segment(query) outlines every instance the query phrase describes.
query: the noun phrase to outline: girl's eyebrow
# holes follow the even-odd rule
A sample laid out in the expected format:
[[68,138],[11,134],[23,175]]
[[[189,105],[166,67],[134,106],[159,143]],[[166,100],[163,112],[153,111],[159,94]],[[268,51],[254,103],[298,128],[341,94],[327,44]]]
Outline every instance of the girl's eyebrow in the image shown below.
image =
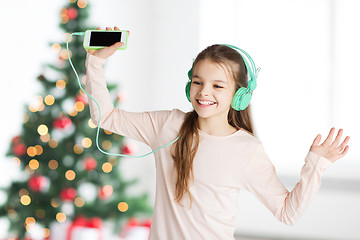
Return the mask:
[[[218,80],[214,79],[216,80],[211,80],[215,82],[220,82],[226,84],[227,82],[223,80]],[[201,77],[195,74],[195,75],[192,76],[192,78],[198,78],[203,79]]]

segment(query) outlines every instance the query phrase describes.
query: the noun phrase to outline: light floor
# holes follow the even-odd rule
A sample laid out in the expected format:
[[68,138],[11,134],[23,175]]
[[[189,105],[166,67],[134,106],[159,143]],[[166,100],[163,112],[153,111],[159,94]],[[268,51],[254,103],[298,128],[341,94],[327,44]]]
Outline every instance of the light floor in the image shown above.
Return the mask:
[[238,240],[324,240],[326,239],[322,239],[316,238],[318,239],[311,238],[313,239],[303,238],[296,238],[290,237],[292,238],[282,237],[284,236],[280,237],[273,236],[269,237],[251,236],[237,234],[236,236],[235,234],[235,239]]

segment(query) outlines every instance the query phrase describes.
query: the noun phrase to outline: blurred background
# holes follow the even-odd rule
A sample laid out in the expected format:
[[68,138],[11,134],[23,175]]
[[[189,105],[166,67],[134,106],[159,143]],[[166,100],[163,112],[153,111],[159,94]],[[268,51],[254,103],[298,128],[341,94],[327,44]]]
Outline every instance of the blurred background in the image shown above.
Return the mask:
[[[232,44],[246,50],[261,70],[251,104],[256,132],[273,162],[280,178],[290,191],[299,179],[299,174],[305,157],[317,133],[326,136],[331,127],[344,128],[344,134],[351,136],[350,150],[346,157],[332,165],[323,177],[322,188],[303,216],[295,226],[287,226],[278,222],[264,206],[245,190],[240,196],[236,235],[240,239],[316,239],[340,240],[360,239],[360,131],[359,96],[360,76],[356,65],[360,50],[359,14],[360,2],[355,0],[189,0],[176,1],[156,0],[120,0],[89,1],[89,24],[103,28],[116,26],[131,31],[127,50],[118,52],[107,61],[106,70],[108,81],[118,85],[122,97],[121,108],[130,111],[146,111],[178,108],[184,111],[193,109],[185,96],[184,90],[188,72],[197,53],[207,46],[216,43]],[[23,121],[24,107],[34,101],[41,90],[41,84],[36,80],[46,64],[57,60],[59,53],[51,49],[48,42],[58,42],[64,39],[64,32],[59,28],[60,12],[67,0],[36,0],[32,1],[18,0],[14,1],[2,1],[0,12],[2,27],[0,41],[2,48],[1,66],[3,86],[0,90],[0,101],[3,112],[1,120],[0,157],[0,187],[9,186],[18,173],[18,167],[10,158],[5,156],[13,137],[20,134]],[[132,194],[148,193],[150,205],[154,203],[155,189],[155,171],[153,155],[140,159],[122,158],[121,172],[125,178],[139,180],[135,188],[131,189]],[[0,237],[5,238],[9,227],[9,220],[3,217],[0,221]],[[140,143],[126,140],[136,147],[136,156],[147,152],[151,149]],[[6,201],[8,193],[0,191],[0,205]]]

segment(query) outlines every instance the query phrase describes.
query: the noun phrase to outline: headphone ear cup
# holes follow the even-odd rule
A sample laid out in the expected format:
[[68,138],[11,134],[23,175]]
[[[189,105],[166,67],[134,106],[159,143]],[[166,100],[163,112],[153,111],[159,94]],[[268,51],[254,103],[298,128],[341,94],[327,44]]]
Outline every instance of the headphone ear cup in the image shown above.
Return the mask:
[[191,68],[188,72],[188,79],[190,79],[191,81],[192,77],[192,72],[193,68]]
[[246,109],[250,102],[252,97],[252,95],[249,89],[244,87],[242,87],[237,90],[234,96],[231,104],[232,108],[238,111]]
[[189,82],[186,84],[185,90],[186,96],[189,102],[191,102],[190,95],[191,81],[187,81]]
[[191,84],[192,78],[192,73],[193,69],[191,66],[191,68],[188,72],[188,78],[189,80],[187,84],[186,85],[185,90],[186,96],[189,102],[191,102],[190,95]]

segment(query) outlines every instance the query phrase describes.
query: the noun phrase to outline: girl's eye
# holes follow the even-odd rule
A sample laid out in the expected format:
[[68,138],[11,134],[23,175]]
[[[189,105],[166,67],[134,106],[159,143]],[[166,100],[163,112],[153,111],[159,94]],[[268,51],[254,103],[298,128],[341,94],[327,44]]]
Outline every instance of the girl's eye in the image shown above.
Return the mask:
[[[192,81],[192,84],[197,85],[201,85],[201,83],[197,81]],[[214,85],[215,88],[223,88],[223,87],[218,85]]]

